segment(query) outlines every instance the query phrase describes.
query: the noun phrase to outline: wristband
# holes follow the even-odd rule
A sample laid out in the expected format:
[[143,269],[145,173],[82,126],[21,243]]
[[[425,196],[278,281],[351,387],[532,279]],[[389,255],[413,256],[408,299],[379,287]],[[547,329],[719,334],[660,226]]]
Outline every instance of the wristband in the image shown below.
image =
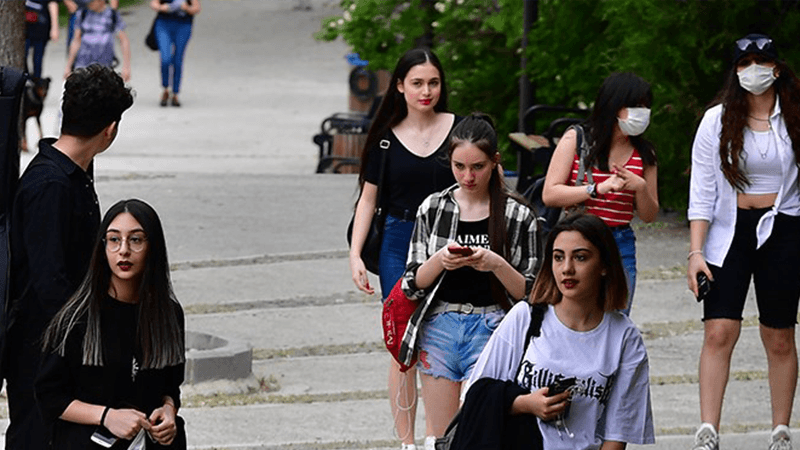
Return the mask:
[[101,416],[100,423],[101,426],[105,426],[104,423],[104,421],[110,408],[109,406],[106,406]]
[[687,260],[689,260],[694,254],[698,254],[702,255],[703,253],[703,251],[701,250],[692,250],[694,251],[690,251],[687,256]]

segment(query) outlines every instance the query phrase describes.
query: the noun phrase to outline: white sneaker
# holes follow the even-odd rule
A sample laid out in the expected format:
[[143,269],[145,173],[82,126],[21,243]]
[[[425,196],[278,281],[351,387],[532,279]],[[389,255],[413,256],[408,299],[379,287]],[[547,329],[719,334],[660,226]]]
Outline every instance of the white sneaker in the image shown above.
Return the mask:
[[403,443],[401,446],[401,450],[417,450],[416,445],[414,444],[407,444]]
[[435,436],[428,436],[425,438],[424,445],[424,450],[435,450],[435,446],[436,438]]
[[771,433],[769,450],[792,450],[791,439],[791,434],[788,426],[784,425],[777,425]]
[[691,450],[719,450],[719,437],[717,432],[714,428],[714,426],[708,423],[703,423],[697,431],[695,437],[695,443]]

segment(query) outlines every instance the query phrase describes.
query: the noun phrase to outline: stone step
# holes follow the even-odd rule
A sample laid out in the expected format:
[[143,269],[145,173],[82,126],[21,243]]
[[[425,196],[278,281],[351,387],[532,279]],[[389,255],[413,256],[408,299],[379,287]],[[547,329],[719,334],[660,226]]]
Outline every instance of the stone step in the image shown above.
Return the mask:
[[[185,416],[190,432],[189,444],[197,448],[365,448],[380,448],[394,441],[392,420],[386,398],[362,400],[346,400],[329,402],[262,404],[244,406],[204,408],[200,407],[183,408],[181,414]],[[754,431],[767,431],[770,426],[767,380],[751,381],[733,381],[728,385],[727,401],[723,409],[723,431],[727,439],[750,442]],[[658,443],[654,448],[678,448],[660,446],[661,439],[686,446],[699,422],[696,385],[652,386],[654,417]],[[416,437],[421,438],[424,432],[424,404],[420,401],[416,424]],[[755,440],[762,443],[767,440],[762,432]],[[224,422],[226,427],[215,426]],[[676,436],[674,441],[666,436]],[[735,439],[729,435],[741,435]],[[302,428],[296,423],[305,423]]]

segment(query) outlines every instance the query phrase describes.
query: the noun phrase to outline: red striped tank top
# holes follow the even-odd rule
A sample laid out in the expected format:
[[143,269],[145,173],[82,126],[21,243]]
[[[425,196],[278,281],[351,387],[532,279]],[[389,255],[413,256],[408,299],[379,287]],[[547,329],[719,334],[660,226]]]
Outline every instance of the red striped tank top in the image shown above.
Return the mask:
[[[610,227],[621,226],[629,224],[633,217],[635,192],[631,190],[617,192],[611,192],[604,195],[599,194],[595,199],[590,198],[585,203],[586,211],[599,217]],[[634,148],[631,158],[626,163],[624,168],[643,178],[644,170],[643,163],[638,150]],[[613,173],[600,170],[596,167],[592,167],[593,182],[599,184],[609,178]],[[578,173],[579,161],[577,153],[574,158],[570,177],[569,185],[574,185]],[[588,180],[584,179],[581,185],[586,185]]]

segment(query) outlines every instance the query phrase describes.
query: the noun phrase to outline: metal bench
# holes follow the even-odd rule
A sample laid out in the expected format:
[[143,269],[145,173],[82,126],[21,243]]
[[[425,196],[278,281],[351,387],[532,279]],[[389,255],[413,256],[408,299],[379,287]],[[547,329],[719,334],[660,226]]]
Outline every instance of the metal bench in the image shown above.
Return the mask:
[[313,137],[313,142],[319,146],[319,159],[316,173],[333,173],[356,172],[360,164],[361,154],[368,130],[380,104],[382,97],[376,95],[368,112],[364,113],[351,112],[347,113],[335,113],[323,120],[320,127],[321,132]]
[[[546,105],[534,105],[526,111],[523,119],[524,127],[522,131],[509,134],[509,138],[517,151],[517,161],[518,179],[516,189],[518,193],[523,193],[539,178],[545,175],[558,141],[569,126],[582,122],[589,114],[591,110],[585,109]],[[542,124],[547,124],[546,128],[538,126]],[[536,132],[544,128],[544,132]]]

